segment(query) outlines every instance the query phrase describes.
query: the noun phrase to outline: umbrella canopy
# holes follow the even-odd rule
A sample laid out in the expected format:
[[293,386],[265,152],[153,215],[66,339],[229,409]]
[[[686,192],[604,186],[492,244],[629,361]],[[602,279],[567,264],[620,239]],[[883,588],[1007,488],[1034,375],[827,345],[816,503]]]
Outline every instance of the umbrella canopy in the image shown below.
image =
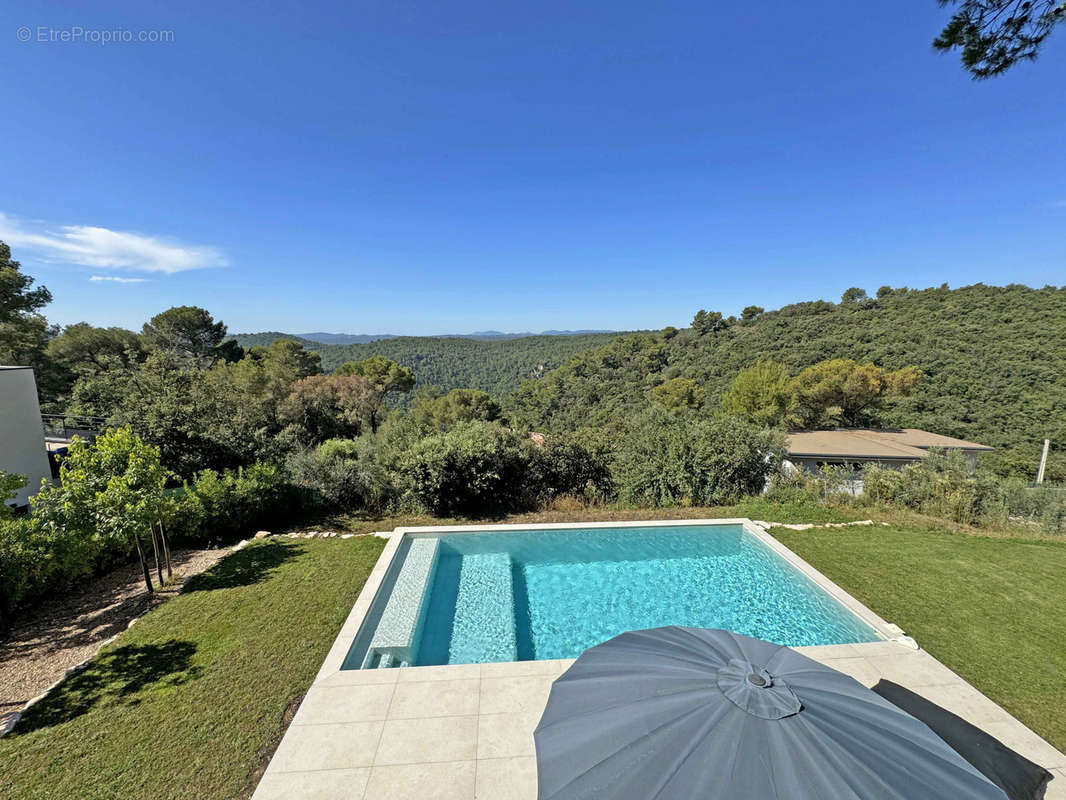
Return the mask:
[[849,677],[785,647],[724,631],[673,626],[625,633],[586,651],[554,684],[543,716],[535,732],[540,800],[651,800],[814,798],[900,800],[1005,800],[1006,796],[924,725]]

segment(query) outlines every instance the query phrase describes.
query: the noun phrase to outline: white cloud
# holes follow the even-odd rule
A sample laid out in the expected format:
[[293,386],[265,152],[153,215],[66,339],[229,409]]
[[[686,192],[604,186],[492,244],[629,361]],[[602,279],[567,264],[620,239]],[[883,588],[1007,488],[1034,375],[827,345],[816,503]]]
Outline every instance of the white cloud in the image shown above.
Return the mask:
[[112,276],[103,276],[93,275],[88,279],[93,282],[110,282],[126,284],[137,283],[141,283],[147,280],[143,278],[132,278]]
[[0,213],[0,237],[14,249],[30,251],[47,260],[100,268],[122,269],[145,272],[174,273],[196,269],[226,266],[228,262],[221,250],[211,246],[187,244],[174,240],[94,226],[80,225],[49,226],[43,223],[18,220]]

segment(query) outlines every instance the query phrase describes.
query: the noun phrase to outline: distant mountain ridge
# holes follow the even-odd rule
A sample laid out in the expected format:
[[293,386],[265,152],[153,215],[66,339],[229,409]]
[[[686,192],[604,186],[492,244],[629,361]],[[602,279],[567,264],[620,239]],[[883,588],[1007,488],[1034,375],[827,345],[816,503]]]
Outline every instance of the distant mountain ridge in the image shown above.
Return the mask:
[[354,334],[319,332],[295,334],[298,339],[313,341],[324,344],[334,344],[341,345],[365,343],[399,337],[394,334]]

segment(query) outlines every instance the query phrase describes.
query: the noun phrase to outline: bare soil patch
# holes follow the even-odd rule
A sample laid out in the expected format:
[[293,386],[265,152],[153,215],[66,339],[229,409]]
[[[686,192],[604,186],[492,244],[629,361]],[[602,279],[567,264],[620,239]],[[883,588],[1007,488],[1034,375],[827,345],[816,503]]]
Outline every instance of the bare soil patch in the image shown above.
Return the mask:
[[150,596],[145,591],[139,565],[135,563],[121,567],[89,582],[82,589],[46,602],[15,625],[6,639],[0,642],[0,728],[30,700],[40,694],[62,677],[67,670],[93,657],[105,641],[125,630],[132,620],[178,593],[185,580],[208,569],[227,553],[228,549],[178,550],[172,552],[173,580]]

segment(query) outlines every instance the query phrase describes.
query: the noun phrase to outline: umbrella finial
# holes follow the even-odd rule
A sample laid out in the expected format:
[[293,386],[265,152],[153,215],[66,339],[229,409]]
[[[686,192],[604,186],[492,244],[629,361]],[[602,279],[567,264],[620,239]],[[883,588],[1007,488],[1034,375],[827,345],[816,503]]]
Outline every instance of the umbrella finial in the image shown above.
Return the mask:
[[776,679],[764,668],[744,659],[731,659],[727,665],[719,669],[717,675],[717,685],[728,700],[741,709],[751,715],[765,720],[776,720],[796,714],[802,710],[802,704],[787,684],[780,679]]

